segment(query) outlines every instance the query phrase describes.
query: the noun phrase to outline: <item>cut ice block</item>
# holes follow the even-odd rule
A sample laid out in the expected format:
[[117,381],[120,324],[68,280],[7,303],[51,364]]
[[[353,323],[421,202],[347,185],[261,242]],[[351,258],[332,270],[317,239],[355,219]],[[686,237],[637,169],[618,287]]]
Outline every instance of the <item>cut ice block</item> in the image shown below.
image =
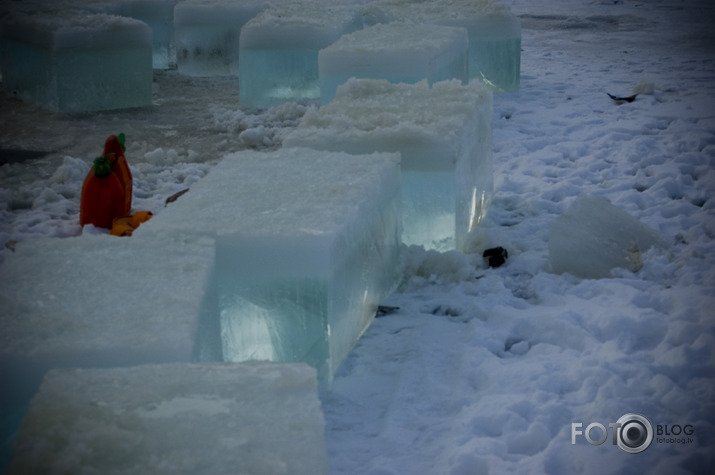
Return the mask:
[[281,365],[262,362],[239,364],[168,364],[109,369],[71,369],[53,370],[47,374],[22,426],[7,474],[52,473],[152,474],[158,473],[324,474],[329,471],[324,435],[325,424],[318,397],[315,370],[303,364]]
[[364,15],[365,25],[407,20],[415,22],[467,28],[469,38],[469,78],[479,80],[496,92],[518,90],[520,82],[521,30],[520,21],[503,2],[496,0],[377,0],[366,5]]
[[[19,244],[16,252],[8,255],[0,266],[0,398],[0,406],[20,404],[27,401],[48,369],[59,367],[104,367],[166,362],[190,362],[203,357],[198,352],[213,352],[213,359],[221,359],[218,326],[211,328],[212,320],[202,320],[202,311],[211,310],[203,301],[214,290],[209,288],[213,267],[213,242],[196,242],[190,247],[169,241],[143,240],[140,235],[125,240],[106,235],[59,239],[55,238],[28,239]],[[204,334],[208,347],[201,348]]]
[[171,66],[172,58],[170,48],[173,32],[173,16],[174,8],[178,0],[99,0],[98,5],[107,4],[107,13],[129,17],[145,22],[151,27],[153,39],[152,58],[153,67],[157,69],[167,69]]
[[317,369],[321,379],[330,381],[338,367],[372,320],[378,303],[392,291],[397,282],[399,270],[399,155],[383,153],[356,157],[343,153],[284,148],[271,153],[241,152],[228,156],[179,200],[140,229],[162,241],[165,235],[190,240],[205,236],[216,240],[216,277],[224,356],[227,361],[263,359],[279,362],[306,362]]
[[267,108],[284,102],[305,99],[320,99],[318,57],[319,50],[328,46],[345,34],[350,33],[362,27],[361,6],[356,4],[343,4],[335,5],[322,2],[303,2],[281,4],[265,11],[244,25],[241,29],[239,63],[241,73],[239,77],[240,99],[242,106],[258,108]]
[[259,0],[238,3],[233,0],[184,0],[176,5],[174,13],[174,41],[178,71],[182,74],[192,76],[215,76],[238,75],[239,39],[242,26],[262,11],[263,2]]
[[580,195],[566,211],[552,221],[549,227],[549,254],[552,270],[557,273],[568,273],[583,278],[598,278],[609,277],[612,269],[619,267],[637,271],[641,265],[640,254],[655,245],[663,245],[662,237],[655,231],[634,218],[602,197]]
[[128,18],[100,14],[56,13],[31,15],[19,13],[4,17],[0,29],[4,50],[2,56],[3,85],[6,90],[16,92],[19,97],[64,112],[81,112],[149,106],[152,98],[151,30],[145,23]]
[[463,85],[457,80],[439,82],[429,89],[426,80],[414,85],[392,84],[385,80],[352,79],[339,88],[333,101],[318,109],[309,109],[296,129],[285,138],[283,146],[298,146],[324,150],[339,150],[355,154],[382,151],[401,153],[403,242],[440,250],[463,249],[468,232],[483,219],[493,190],[491,139],[492,133],[492,94],[477,83]]
[[438,81],[456,78],[468,83],[467,59],[468,45],[466,29],[433,25],[406,23],[391,23],[386,25],[380,24],[343,36],[336,42],[319,52],[319,66],[321,97],[321,103],[326,104],[334,97],[337,87],[352,77],[361,78],[379,78],[386,79],[393,83],[414,83],[426,79],[430,85]]

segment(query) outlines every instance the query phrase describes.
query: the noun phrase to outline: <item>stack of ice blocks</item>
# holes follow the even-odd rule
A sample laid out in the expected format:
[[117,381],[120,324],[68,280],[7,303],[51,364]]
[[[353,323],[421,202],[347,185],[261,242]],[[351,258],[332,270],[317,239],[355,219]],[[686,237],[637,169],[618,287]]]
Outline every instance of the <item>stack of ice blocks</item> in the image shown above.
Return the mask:
[[401,153],[403,242],[441,250],[464,248],[468,232],[483,219],[493,190],[491,159],[491,144],[492,94],[477,83],[463,85],[457,80],[440,82],[429,88],[426,81],[414,85],[389,83],[385,80],[352,79],[339,88],[333,101],[319,109],[309,109],[300,124],[284,141],[284,146],[310,147],[319,150],[339,150],[356,154],[380,151]]
[[263,2],[259,0],[238,3],[233,0],[184,0],[177,4],[174,11],[174,44],[176,51],[177,70],[182,74],[192,76],[215,76],[238,75],[239,41],[242,26],[262,11]]
[[153,67],[157,69],[168,69],[172,62],[171,46],[173,25],[173,17],[174,7],[178,0],[96,0],[93,8],[100,8],[108,13],[137,19],[148,24],[152,30],[153,42]]
[[318,58],[319,51],[333,43],[343,35],[354,31],[362,27],[362,8],[360,4],[343,3],[313,2],[304,0],[288,3],[281,3],[265,11],[244,25],[240,37],[239,70],[240,103],[243,107],[266,108],[288,101],[304,99],[319,99],[320,93]]
[[407,20],[423,23],[463,27],[467,29],[469,37],[469,70],[470,78],[480,80],[495,92],[519,90],[520,79],[521,28],[519,19],[500,0],[377,0],[366,5],[364,17],[366,27],[373,24]]
[[324,420],[320,406],[314,369],[302,364],[286,365],[253,362],[241,364],[172,364],[96,370],[61,369],[48,372],[21,428],[6,474],[53,473],[143,474],[207,474],[230,473],[259,474],[324,474],[329,471],[324,436]]
[[352,77],[361,78],[382,78],[394,83],[415,83],[426,78],[430,85],[438,81],[455,78],[468,83],[467,58],[468,42],[466,29],[461,28],[409,23],[392,23],[377,25],[345,35],[331,45],[319,52],[319,66],[321,101],[324,105],[334,98],[336,88]]
[[100,14],[91,14],[72,11],[30,15],[22,13],[8,14],[3,19],[0,31],[3,43],[2,65],[4,89],[18,93],[18,97],[64,112],[83,112],[149,106],[152,98],[152,31],[145,23],[129,18]]
[[378,303],[393,290],[398,277],[399,231],[399,158],[397,154],[376,154],[357,157],[341,153],[289,148],[269,153],[241,152],[228,156],[179,200],[140,229],[157,241],[177,239],[192,242],[203,237],[215,240],[217,314],[220,318],[224,361],[263,359],[278,362],[305,362],[316,368],[321,379],[330,381],[338,367],[372,320]]

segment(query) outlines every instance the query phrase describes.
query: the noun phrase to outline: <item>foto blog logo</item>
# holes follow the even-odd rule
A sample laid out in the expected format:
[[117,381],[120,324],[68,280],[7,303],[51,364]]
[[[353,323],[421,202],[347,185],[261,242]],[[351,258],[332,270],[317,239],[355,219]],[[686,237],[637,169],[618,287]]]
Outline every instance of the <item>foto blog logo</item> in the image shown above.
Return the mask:
[[[635,454],[645,451],[652,443],[654,436],[653,426],[647,418],[639,414],[628,413],[624,415],[614,423],[607,424],[611,430],[611,436],[612,444],[617,446],[624,451],[628,453]],[[583,423],[572,423],[571,437],[572,441],[572,445],[575,445],[578,436],[582,436],[592,445],[602,445],[608,438],[608,431],[604,425],[597,422],[592,422],[583,429]]]

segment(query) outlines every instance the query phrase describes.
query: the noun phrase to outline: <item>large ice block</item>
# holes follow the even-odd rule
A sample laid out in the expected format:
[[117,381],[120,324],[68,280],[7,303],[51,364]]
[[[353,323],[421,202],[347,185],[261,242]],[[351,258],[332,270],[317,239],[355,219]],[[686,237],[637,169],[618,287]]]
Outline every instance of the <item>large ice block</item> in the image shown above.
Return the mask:
[[129,17],[145,22],[151,27],[153,40],[152,57],[153,67],[157,69],[168,69],[173,61],[170,47],[173,34],[173,19],[174,7],[179,0],[98,0],[94,8],[106,9],[106,13]]
[[182,74],[192,76],[215,76],[238,75],[239,39],[242,26],[262,11],[264,3],[260,0],[237,3],[233,0],[184,0],[177,4],[174,11],[174,41],[178,71]]
[[4,89],[15,93],[21,98],[64,112],[83,112],[149,106],[152,98],[152,31],[145,23],[128,18],[99,14],[90,14],[72,11],[30,15],[22,13],[10,14],[3,17],[0,29],[4,50],[1,57]]
[[318,397],[315,370],[303,364],[281,365],[262,362],[239,364],[169,364],[110,369],[71,369],[53,370],[47,374],[22,426],[7,474],[54,473],[149,474],[327,474],[328,464],[324,435],[325,424]]
[[416,22],[467,28],[469,38],[469,78],[479,80],[496,92],[518,90],[520,83],[521,30],[520,21],[501,0],[377,0],[366,5],[364,16],[366,26],[381,23],[406,20]]
[[663,246],[663,239],[658,233],[619,208],[610,203],[606,198],[581,194],[566,211],[552,221],[549,227],[549,256],[553,272],[559,273],[569,273],[582,278],[601,278],[610,276],[613,269],[618,267],[636,271],[641,267],[641,253],[655,245]]
[[160,240],[168,236],[190,241],[205,236],[216,240],[216,278],[224,357],[228,361],[263,359],[279,362],[307,362],[318,370],[320,378],[330,381],[338,367],[372,320],[378,303],[393,290],[399,275],[399,202],[400,190],[399,155],[387,153],[355,156],[342,153],[293,148],[284,148],[271,153],[241,152],[227,156],[185,195],[155,218],[143,225],[139,230]]
[[359,4],[312,2],[303,0],[290,3],[282,3],[265,11],[244,25],[241,30],[240,41],[239,66],[241,73],[239,77],[240,101],[243,107],[266,108],[288,101],[307,99],[319,99],[320,93],[318,58],[319,50],[328,46],[345,34],[350,33],[362,27],[362,9]]
[[[213,242],[196,242],[190,247],[167,240],[160,242],[135,236],[127,240],[105,235],[68,238],[41,238],[22,241],[0,266],[0,397],[0,405],[21,403],[29,398],[48,369],[59,367],[103,367],[165,362],[189,362],[199,359],[199,352],[213,352],[213,359],[221,359],[218,327],[210,319],[202,320],[202,313],[210,309],[203,300],[214,291],[209,287],[213,270]],[[209,349],[202,348],[201,338],[205,333]]]
[[284,139],[284,146],[300,146],[323,150],[339,150],[356,154],[384,151],[401,153],[403,242],[441,250],[463,248],[468,232],[484,218],[493,190],[491,139],[492,133],[492,94],[477,83],[464,84],[457,80],[438,82],[431,89],[425,81],[414,85],[392,84],[385,80],[352,79],[339,88],[334,100],[319,109],[312,108],[304,115],[299,126]]
[[319,69],[321,96],[321,103],[326,104],[334,97],[337,87],[352,77],[361,78],[382,78],[394,83],[414,83],[426,79],[429,85],[439,81],[456,78],[468,83],[467,58],[468,46],[467,31],[463,28],[411,23],[380,24],[345,35],[331,45],[319,52]]

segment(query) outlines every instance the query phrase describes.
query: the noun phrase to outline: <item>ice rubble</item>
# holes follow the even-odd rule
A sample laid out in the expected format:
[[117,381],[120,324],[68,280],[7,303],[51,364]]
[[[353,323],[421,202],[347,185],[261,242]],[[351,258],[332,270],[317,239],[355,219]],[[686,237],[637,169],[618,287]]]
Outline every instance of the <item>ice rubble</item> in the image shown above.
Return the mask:
[[318,397],[315,371],[304,364],[280,365],[263,362],[237,364],[170,364],[108,369],[56,369],[46,375],[23,423],[7,474],[47,473],[101,473],[105,474],[204,473],[287,473],[323,474],[329,472],[324,436],[324,421]]
[[389,83],[385,80],[353,79],[338,89],[335,99],[321,108],[308,110],[297,128],[284,139],[284,146],[300,146],[323,150],[337,150],[355,154],[384,151],[401,153],[403,242],[441,250],[465,247],[468,233],[484,218],[493,192],[492,161],[492,94],[477,83],[463,84],[457,80],[440,82],[430,88],[426,81],[414,85]]
[[549,257],[552,269],[555,273],[569,273],[580,278],[598,278],[609,277],[613,268],[623,268],[636,272],[642,264],[641,254],[653,246],[663,244],[662,237],[654,230],[643,224],[624,211],[610,203],[606,198],[588,195],[580,195],[566,211],[552,221],[549,227]]

